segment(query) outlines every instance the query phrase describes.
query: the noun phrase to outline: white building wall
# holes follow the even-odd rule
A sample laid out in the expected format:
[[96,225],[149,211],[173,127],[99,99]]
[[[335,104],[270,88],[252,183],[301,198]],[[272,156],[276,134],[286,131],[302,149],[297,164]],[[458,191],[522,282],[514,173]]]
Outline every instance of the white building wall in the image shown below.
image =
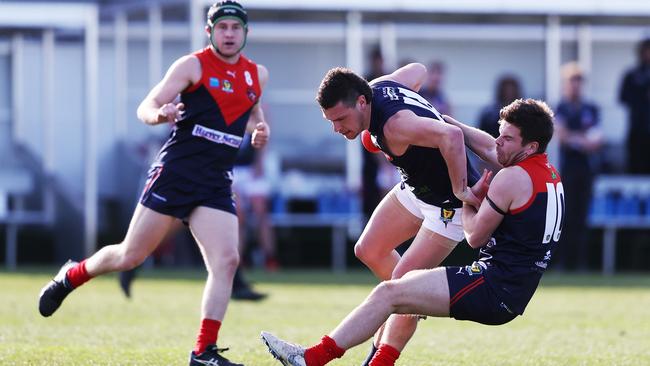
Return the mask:
[[[262,99],[273,133],[269,149],[284,161],[307,160],[317,162],[339,162],[342,166],[345,159],[345,141],[331,131],[331,127],[322,117],[314,98],[321,78],[329,68],[346,64],[344,18],[340,22],[323,25],[292,23],[251,23],[251,33],[245,54],[255,61],[264,64],[270,70],[270,79]],[[441,60],[447,65],[445,87],[456,117],[471,124],[475,123],[481,108],[492,101],[496,79],[504,73],[518,75],[526,97],[543,98],[546,93],[544,24],[486,24],[410,25],[396,24],[396,50],[399,59],[411,59],[425,63],[435,59]],[[129,22],[127,47],[126,130],[123,142],[117,137],[115,117],[116,89],[112,21],[102,28],[99,63],[99,126],[98,137],[99,191],[102,196],[120,195],[120,185],[116,183],[121,162],[117,158],[116,149],[130,146],[136,149],[140,145],[154,141],[160,142],[168,135],[169,125],[147,126],[136,119],[136,108],[151,87],[146,23]],[[55,169],[60,180],[80,197],[83,190],[82,168],[84,112],[83,42],[57,40],[55,51],[55,77],[54,116],[57,145],[54,152]],[[589,78],[588,93],[601,107],[603,127],[609,143],[620,145],[625,138],[626,118],[624,110],[617,100],[617,92],[623,71],[635,64],[635,45],[649,28],[645,26],[595,25],[592,29],[592,73]],[[43,134],[39,133],[42,97],[39,82],[42,77],[41,38],[25,38],[22,70],[24,103],[21,111],[24,123],[18,132],[22,142],[38,156],[42,155]],[[163,26],[165,37],[163,41],[161,67],[165,71],[176,58],[191,51],[183,33],[173,32]],[[561,59],[565,61],[577,58],[577,33],[575,25],[563,25]],[[379,39],[381,30],[386,24],[364,24],[364,55]],[[9,83],[0,83],[0,99],[7,99]],[[0,113],[5,113],[10,107],[0,105]],[[5,56],[0,63],[7,64],[9,59]]]
[[[84,102],[85,98],[83,48],[76,43],[58,42],[55,49],[54,61],[56,65],[54,76],[54,89],[56,90],[53,102],[55,107],[53,112],[55,148],[54,168],[58,180],[69,195],[82,201],[84,189],[83,166],[85,117]],[[26,85],[36,85],[37,79],[33,78]]]

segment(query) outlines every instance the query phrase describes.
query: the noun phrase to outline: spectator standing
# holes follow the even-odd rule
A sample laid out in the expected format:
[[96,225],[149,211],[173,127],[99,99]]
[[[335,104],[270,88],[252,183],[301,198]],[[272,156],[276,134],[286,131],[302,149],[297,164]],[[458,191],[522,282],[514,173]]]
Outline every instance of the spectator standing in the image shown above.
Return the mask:
[[430,63],[427,69],[427,77],[425,82],[419,93],[422,96],[442,115],[452,115],[452,109],[447,97],[443,91],[444,78],[445,74],[445,65],[441,61],[435,60]]
[[599,108],[594,104],[585,100],[583,95],[584,75],[577,63],[571,62],[563,66],[561,72],[563,87],[563,97],[556,110],[556,128],[560,149],[560,172],[563,179],[566,196],[567,212],[565,230],[557,264],[561,268],[573,263],[577,264],[577,269],[582,271],[587,270],[588,254],[588,239],[586,235],[588,210],[592,195],[592,187],[594,178],[598,171],[598,153],[602,147],[603,138],[600,129]]
[[502,108],[508,105],[515,100],[523,97],[519,80],[513,75],[503,75],[498,79],[495,91],[495,99],[493,103],[483,108],[479,117],[479,128],[488,133],[496,139],[499,135],[499,113]]
[[650,140],[650,37],[638,43],[638,65],[625,73],[620,89],[619,100],[627,107],[629,121],[626,145],[627,149],[627,171],[632,174],[650,174],[650,159],[648,159]]

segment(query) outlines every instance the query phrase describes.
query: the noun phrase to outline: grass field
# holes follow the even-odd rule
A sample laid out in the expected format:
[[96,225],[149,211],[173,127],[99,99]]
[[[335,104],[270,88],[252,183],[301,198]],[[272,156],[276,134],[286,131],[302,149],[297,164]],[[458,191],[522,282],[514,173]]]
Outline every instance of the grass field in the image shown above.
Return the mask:
[[[13,273],[0,272],[0,365],[187,365],[188,352],[192,348],[199,319],[199,303],[202,290],[203,273],[184,271],[150,271],[143,273],[134,286],[134,298],[128,301],[121,294],[114,276],[94,280],[71,295],[53,317],[44,320],[37,312],[37,298],[40,288],[57,269],[46,270],[32,270]],[[547,274],[524,316],[504,326],[492,327],[446,319],[429,319],[421,323],[416,335],[398,361],[398,365],[650,365],[650,275],[628,275],[605,278],[598,275],[564,276]],[[231,302],[220,338],[220,346],[231,347],[225,356],[249,366],[278,365],[258,339],[260,330],[271,331],[286,339],[305,344],[312,344],[332,328],[367,295],[374,281],[366,271],[340,275],[324,272],[282,272],[273,274],[255,273],[249,275],[256,283],[256,288],[271,295],[261,303]],[[333,365],[359,365],[370,346],[366,343],[350,351]]]

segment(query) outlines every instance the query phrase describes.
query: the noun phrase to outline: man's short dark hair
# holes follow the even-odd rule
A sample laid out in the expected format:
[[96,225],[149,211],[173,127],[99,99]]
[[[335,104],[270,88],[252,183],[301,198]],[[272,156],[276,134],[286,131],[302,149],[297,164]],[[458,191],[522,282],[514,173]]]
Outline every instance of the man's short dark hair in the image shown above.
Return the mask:
[[519,128],[522,138],[522,145],[532,142],[538,142],[539,146],[536,152],[541,153],[545,152],[548,144],[552,137],[553,133],[553,122],[554,114],[550,107],[543,101],[531,99],[518,99],[500,110],[500,119],[505,121]]
[[369,85],[368,82],[349,69],[340,67],[336,67],[328,71],[320,85],[316,99],[322,109],[330,109],[342,101],[347,107],[352,107],[356,104],[357,98],[361,95],[365,96],[367,103],[371,104],[372,90]]

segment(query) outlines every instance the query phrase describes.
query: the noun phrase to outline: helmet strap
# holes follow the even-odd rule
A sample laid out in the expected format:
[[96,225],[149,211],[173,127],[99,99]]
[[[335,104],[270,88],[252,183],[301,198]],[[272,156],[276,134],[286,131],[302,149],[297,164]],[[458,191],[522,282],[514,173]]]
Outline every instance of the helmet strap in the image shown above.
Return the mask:
[[[212,46],[218,54],[224,57],[231,57],[225,55],[220,51],[214,38],[214,28],[216,24],[217,24],[219,19],[218,19],[210,26],[210,34],[209,39]],[[242,45],[237,51],[237,54],[241,52],[245,46],[247,42],[247,37],[248,29],[247,24],[242,24],[244,23],[240,22],[242,25],[244,29],[244,39]]]

